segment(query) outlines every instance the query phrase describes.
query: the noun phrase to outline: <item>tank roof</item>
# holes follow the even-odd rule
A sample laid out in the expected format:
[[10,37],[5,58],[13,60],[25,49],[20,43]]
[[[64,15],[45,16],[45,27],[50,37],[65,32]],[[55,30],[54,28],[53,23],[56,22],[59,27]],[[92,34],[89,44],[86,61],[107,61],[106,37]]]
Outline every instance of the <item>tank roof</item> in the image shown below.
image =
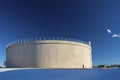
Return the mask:
[[78,39],[66,38],[62,38],[48,37],[42,37],[38,38],[31,38],[20,40],[15,40],[5,46],[7,47],[11,45],[13,45],[19,43],[24,43],[29,42],[40,41],[38,42],[43,41],[69,41],[73,42],[82,43],[87,45],[91,45],[91,42],[90,41],[88,42],[83,41]]

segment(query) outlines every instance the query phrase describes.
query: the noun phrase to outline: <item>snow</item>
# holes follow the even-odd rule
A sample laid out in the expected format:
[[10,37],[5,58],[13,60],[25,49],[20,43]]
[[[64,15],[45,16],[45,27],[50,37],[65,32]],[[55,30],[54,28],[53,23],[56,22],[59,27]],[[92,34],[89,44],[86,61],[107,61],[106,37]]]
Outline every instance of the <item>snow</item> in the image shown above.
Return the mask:
[[47,69],[31,68],[2,68],[4,69],[0,69],[0,80],[120,80],[120,75],[119,77],[120,71],[120,69],[119,68],[113,69]]

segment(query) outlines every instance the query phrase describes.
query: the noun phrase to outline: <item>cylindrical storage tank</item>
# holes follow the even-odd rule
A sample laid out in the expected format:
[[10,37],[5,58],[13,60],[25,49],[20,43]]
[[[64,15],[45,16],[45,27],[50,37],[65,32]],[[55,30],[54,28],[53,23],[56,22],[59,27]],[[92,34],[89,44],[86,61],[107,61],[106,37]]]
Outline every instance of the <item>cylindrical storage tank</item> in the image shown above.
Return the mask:
[[92,68],[92,63],[91,50],[91,46],[90,44],[86,44],[81,42],[65,41],[61,40],[39,40],[37,41],[33,41],[18,43],[12,44],[8,46],[6,52],[7,52],[6,59],[6,67],[9,68]]

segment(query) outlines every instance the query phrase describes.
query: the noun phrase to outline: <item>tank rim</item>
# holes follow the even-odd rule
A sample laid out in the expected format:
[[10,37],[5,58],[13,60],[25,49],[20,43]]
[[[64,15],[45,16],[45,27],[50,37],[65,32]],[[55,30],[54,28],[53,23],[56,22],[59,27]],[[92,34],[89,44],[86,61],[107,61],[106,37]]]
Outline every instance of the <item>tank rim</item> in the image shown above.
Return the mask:
[[62,38],[48,37],[42,37],[44,38],[41,37],[39,38],[30,38],[26,39],[16,40],[12,41],[6,45],[6,48],[12,45],[22,43],[30,42],[43,41],[49,41],[47,40],[51,41],[55,40],[56,41],[69,41],[73,42],[82,43],[87,45],[91,45],[91,42],[90,41],[86,42],[78,39],[66,38]]

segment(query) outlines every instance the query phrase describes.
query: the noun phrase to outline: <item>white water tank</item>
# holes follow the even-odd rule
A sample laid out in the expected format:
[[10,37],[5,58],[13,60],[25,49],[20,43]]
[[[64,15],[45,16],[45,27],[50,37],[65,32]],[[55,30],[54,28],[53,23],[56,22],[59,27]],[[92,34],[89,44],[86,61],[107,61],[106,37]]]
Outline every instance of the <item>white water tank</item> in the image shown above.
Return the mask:
[[91,46],[90,44],[86,44],[81,42],[77,42],[61,40],[36,40],[38,41],[33,41],[17,43],[12,44],[8,46],[6,52],[7,52],[6,59],[6,67],[11,68],[92,68],[92,63],[91,50]]

